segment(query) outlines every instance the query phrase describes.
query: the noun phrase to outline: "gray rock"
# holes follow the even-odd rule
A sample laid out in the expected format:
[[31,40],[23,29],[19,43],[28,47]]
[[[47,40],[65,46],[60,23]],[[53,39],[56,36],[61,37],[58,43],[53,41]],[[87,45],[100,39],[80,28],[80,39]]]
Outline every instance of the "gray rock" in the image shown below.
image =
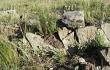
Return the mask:
[[78,59],[79,63],[83,64],[87,63],[86,62],[84,58],[80,58]]
[[41,38],[41,36],[33,34],[34,33],[26,33],[26,37],[33,48],[35,50],[46,48],[44,49],[48,48],[46,49],[53,49],[55,48],[50,45],[44,42],[44,39]]
[[78,27],[84,27],[85,26],[84,17],[84,11],[68,11],[70,12],[65,12],[63,15],[62,22],[66,25],[67,25],[68,28],[70,28],[74,29]]
[[78,29],[77,32],[76,31],[79,41],[80,44],[84,44],[86,42],[90,40],[95,39],[96,34],[97,32],[97,28],[93,26],[86,26],[88,27]]
[[110,66],[110,48],[107,48],[106,46],[106,48],[100,51],[99,52],[99,56],[102,60],[104,57],[104,60],[108,63],[109,63]]
[[[83,44],[90,40],[95,39],[95,37],[97,32],[97,28],[93,26],[87,26],[89,27],[81,28],[80,28],[77,30],[76,31],[77,34],[76,34],[79,40],[79,43],[82,44]],[[75,34],[74,36],[74,32],[73,32],[68,35],[69,32],[70,31],[65,28],[64,27],[62,31],[61,29],[58,33],[59,33],[59,36],[63,43],[66,49],[68,49],[68,47],[74,47],[76,40],[74,38]]]
[[73,42],[75,42],[74,37],[74,32],[73,32],[67,36],[65,36],[67,37],[62,40],[63,44],[67,50],[69,47],[74,47],[75,43]]
[[110,67],[108,66],[106,66],[101,69],[103,70],[110,70]]
[[73,32],[70,34],[69,35],[67,34],[71,32],[71,30],[69,30],[65,27],[61,28],[63,29],[59,29],[58,34],[65,48],[68,49],[68,47],[73,47],[74,45],[74,32]]
[[68,36],[69,30],[65,27],[61,28],[63,29],[59,29],[58,33],[61,40],[64,40],[62,39],[66,38],[67,34]]
[[110,24],[106,23],[101,25],[101,29],[97,31],[99,32],[102,37],[103,35],[104,40],[104,44],[105,42],[107,47],[110,43]]

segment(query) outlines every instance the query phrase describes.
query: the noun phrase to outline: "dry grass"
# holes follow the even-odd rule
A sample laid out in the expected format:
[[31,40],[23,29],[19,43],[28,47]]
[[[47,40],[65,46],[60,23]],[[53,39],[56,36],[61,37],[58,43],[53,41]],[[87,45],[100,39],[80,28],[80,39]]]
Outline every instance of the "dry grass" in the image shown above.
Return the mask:
[[[37,27],[42,35],[45,35],[49,33],[55,33],[53,32],[57,31],[57,27],[58,28],[56,24],[57,20],[61,18],[63,13],[61,12],[65,10],[65,11],[76,10],[84,10],[85,14],[85,18],[88,20],[93,21],[95,19],[107,21],[110,16],[110,1],[108,0],[0,0],[0,10],[3,11],[11,9],[16,9],[18,14],[23,14],[25,16],[25,13],[27,16],[23,18],[25,19],[22,21],[25,21],[27,24],[27,21],[31,18],[35,20],[36,20]],[[21,57],[18,58],[23,59],[19,61],[25,60],[24,64],[29,65],[30,60],[28,60],[32,58],[30,57],[34,55],[36,55],[36,53],[34,54],[32,54],[28,51],[30,50],[26,44],[25,46],[21,44],[19,46],[20,46],[20,50],[22,51],[24,55]],[[16,23],[20,23],[19,18],[15,19],[11,18],[14,16],[9,15],[11,16],[8,16],[0,17],[0,23],[8,23],[6,24],[13,23],[11,24]],[[4,50],[4,54],[5,53],[6,53],[5,51],[7,51],[17,53],[13,51],[10,51],[10,48],[7,46],[10,46],[10,43],[7,43],[7,41],[3,42],[4,40],[2,41],[1,39],[0,44],[1,47],[1,44],[7,48],[3,49],[0,50],[1,53]],[[59,52],[53,52],[56,54],[54,55],[53,59],[60,60],[59,62],[63,63],[62,57],[63,59],[63,56],[61,57],[62,54],[59,54]],[[9,55],[13,56],[12,55],[14,54],[9,53],[11,54],[6,54],[8,60],[10,59],[12,62],[12,60]],[[33,64],[32,61],[30,65],[34,65],[32,66],[36,67],[38,66],[34,66],[37,64]],[[42,52],[40,51],[42,55],[46,53],[42,51]],[[1,57],[3,58],[1,54],[0,52],[0,58]],[[27,55],[31,56],[29,57],[27,58],[26,54]],[[63,6],[68,6],[65,8],[63,8]],[[17,46],[18,45],[18,41],[14,41],[17,42]],[[52,58],[50,59],[48,60],[52,60]],[[48,64],[52,65],[51,63]],[[1,58],[0,60],[1,62]],[[16,64],[15,66],[17,66]],[[45,64],[46,66],[46,63]]]

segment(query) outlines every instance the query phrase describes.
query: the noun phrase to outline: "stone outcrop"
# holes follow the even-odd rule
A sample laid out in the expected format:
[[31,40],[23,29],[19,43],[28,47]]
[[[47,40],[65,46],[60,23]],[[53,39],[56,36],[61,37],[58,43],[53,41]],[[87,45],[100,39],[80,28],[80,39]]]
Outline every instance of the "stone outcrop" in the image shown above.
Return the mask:
[[[74,32],[70,33],[72,31],[68,30],[66,27],[64,27],[58,31],[58,34],[65,48],[68,49],[68,47],[71,47],[74,46]],[[70,34],[69,33],[70,33]],[[69,34],[69,35],[68,34]]]
[[67,37],[62,40],[63,43],[66,49],[68,49],[70,47],[74,47],[75,46],[74,33],[73,31],[72,33],[67,36]]
[[81,44],[85,44],[84,43],[93,39],[95,39],[95,37],[97,33],[97,28],[93,26],[88,26],[84,28],[81,28],[76,31],[78,39],[79,39],[79,43]]
[[62,22],[69,28],[76,29],[74,28],[80,27],[84,27],[85,26],[84,17],[84,11],[67,11],[69,12],[65,12],[63,15]]
[[53,49],[55,48],[50,45],[44,42],[44,39],[41,38],[41,36],[33,34],[34,33],[26,33],[26,37],[29,42],[33,48],[34,50],[43,49],[49,49],[47,50],[52,49]]

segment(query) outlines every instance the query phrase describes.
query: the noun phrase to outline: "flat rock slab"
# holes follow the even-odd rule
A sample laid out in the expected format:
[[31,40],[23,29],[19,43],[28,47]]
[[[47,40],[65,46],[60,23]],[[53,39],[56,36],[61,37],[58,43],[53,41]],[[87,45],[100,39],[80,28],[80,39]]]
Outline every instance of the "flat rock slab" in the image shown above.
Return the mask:
[[95,37],[97,33],[97,28],[93,26],[86,26],[88,27],[78,29],[76,33],[77,33],[77,34],[79,41],[80,44],[84,44],[86,42],[90,40],[95,39]]
[[66,38],[67,34],[68,36],[69,30],[65,27],[61,28],[63,29],[59,29],[58,34],[61,40],[64,40],[62,39]]
[[67,36],[67,37],[62,40],[63,43],[66,49],[68,49],[70,47],[74,47],[75,43],[73,42],[75,41],[74,38],[74,32],[72,32],[72,33]]
[[108,44],[110,43],[110,24],[106,23],[104,24],[102,24],[101,27],[102,29],[100,31],[100,35],[103,36],[104,40],[105,43]]
[[33,48],[35,50],[41,49],[44,48],[50,49],[54,49],[55,48],[50,45],[44,42],[44,39],[41,38],[41,36],[33,34],[34,33],[26,33],[26,37]]
[[107,48],[106,46],[106,48],[100,51],[99,54],[102,60],[104,57],[104,60],[108,63],[109,63],[110,66],[110,48]]
[[65,12],[63,15],[62,22],[66,25],[67,25],[68,28],[76,29],[74,28],[79,27],[84,27],[85,26],[84,17],[84,11],[67,11],[69,12]]
[[[71,33],[71,30],[69,30],[65,27],[64,27],[58,31],[59,38],[60,38],[65,48],[68,49],[68,47],[74,47],[74,32]],[[69,33],[70,33],[70,34],[69,35]]]

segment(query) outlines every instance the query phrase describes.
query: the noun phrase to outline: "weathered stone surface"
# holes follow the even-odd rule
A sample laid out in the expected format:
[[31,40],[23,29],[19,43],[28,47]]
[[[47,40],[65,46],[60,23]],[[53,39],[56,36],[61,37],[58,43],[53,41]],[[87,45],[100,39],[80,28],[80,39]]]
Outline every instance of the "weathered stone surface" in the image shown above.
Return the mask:
[[110,67],[108,66],[106,66],[101,69],[103,70],[110,70]]
[[101,30],[99,30],[100,35],[103,36],[104,40],[105,43],[108,44],[110,43],[110,24],[106,23],[101,25]]
[[98,29],[98,33],[101,38],[102,43],[101,44],[105,46],[103,47],[108,47],[110,42],[105,34],[105,33],[102,29]]
[[99,55],[101,59],[105,58],[103,59],[108,63],[109,63],[110,66],[110,48],[107,48],[106,46],[106,48],[100,51],[99,50]]
[[80,44],[84,44],[86,42],[90,40],[95,39],[96,34],[97,32],[97,28],[93,26],[86,26],[88,27],[78,29],[76,32],[78,37],[79,41]]
[[78,59],[79,63],[82,63],[80,64],[85,63],[86,63],[85,59],[84,58],[80,58]]
[[61,40],[62,40],[68,35],[69,31],[66,27],[61,28],[63,29],[59,29],[58,34]]
[[63,15],[62,22],[66,25],[67,25],[68,28],[76,29],[74,28],[79,27],[84,27],[85,26],[84,17],[84,11],[68,11],[70,12],[65,12]]
[[67,36],[67,37],[62,40],[63,43],[66,49],[68,49],[68,47],[74,47],[75,43],[73,42],[75,41],[74,38],[74,32],[72,32],[72,33]]
[[26,37],[33,48],[35,50],[42,49],[43,48],[54,49],[52,46],[44,42],[44,39],[41,38],[41,36],[33,34],[34,33],[26,33]]

